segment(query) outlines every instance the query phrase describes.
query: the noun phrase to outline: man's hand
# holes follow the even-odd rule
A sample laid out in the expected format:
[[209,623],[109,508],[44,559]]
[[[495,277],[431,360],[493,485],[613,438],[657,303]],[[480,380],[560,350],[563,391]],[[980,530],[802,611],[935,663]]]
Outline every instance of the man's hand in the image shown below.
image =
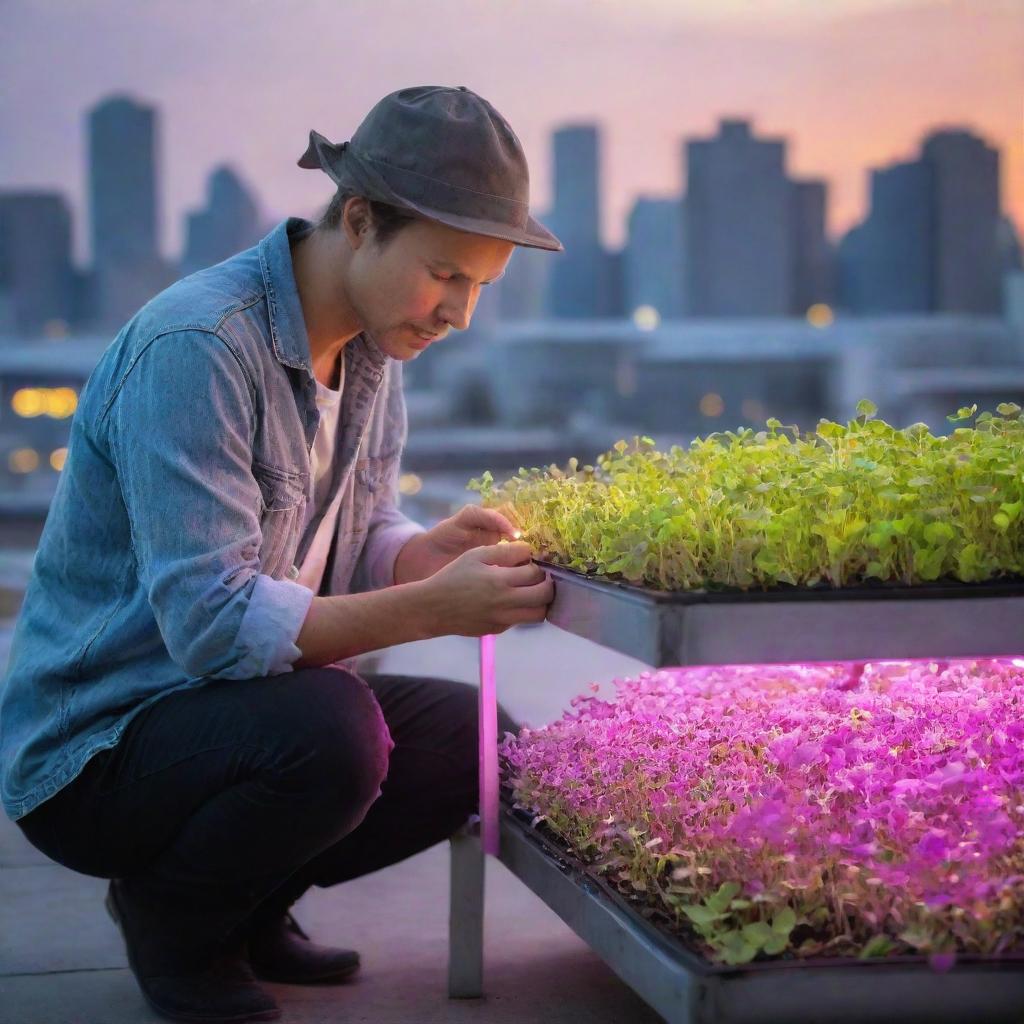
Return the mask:
[[554,597],[554,584],[542,568],[531,561],[532,552],[529,543],[519,542],[476,547],[464,553],[424,582],[416,584],[426,596],[426,606],[432,609],[430,635],[447,635],[478,636],[502,633],[513,625],[543,622]]
[[420,581],[428,578],[467,551],[477,547],[494,545],[502,540],[515,541],[520,533],[509,519],[496,510],[473,505],[467,505],[426,532],[412,537],[400,551],[395,563],[394,575],[396,584]]

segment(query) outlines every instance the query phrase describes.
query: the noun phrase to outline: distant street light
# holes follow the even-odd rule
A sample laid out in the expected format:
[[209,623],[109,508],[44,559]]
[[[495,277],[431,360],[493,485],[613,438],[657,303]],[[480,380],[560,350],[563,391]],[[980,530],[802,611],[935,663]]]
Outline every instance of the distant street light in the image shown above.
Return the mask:
[[830,326],[834,321],[834,316],[833,311],[829,305],[822,303],[817,303],[810,306],[807,311],[806,316],[807,322],[811,325],[818,328],[822,328]]
[[657,309],[650,305],[641,305],[634,310],[632,318],[635,326],[641,330],[648,331],[656,329],[661,324],[661,318]]
[[707,393],[700,399],[699,408],[702,415],[713,418],[721,416],[725,408],[724,402],[720,395],[713,393]]
[[33,448],[19,448],[10,452],[8,459],[8,465],[11,472],[18,474],[27,474],[35,471],[39,465],[39,455]]

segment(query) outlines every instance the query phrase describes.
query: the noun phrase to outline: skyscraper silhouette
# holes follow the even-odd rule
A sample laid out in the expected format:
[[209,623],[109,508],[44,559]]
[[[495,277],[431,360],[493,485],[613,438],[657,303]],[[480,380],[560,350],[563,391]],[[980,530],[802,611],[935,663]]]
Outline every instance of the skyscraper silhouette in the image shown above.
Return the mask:
[[919,159],[871,171],[871,206],[865,221],[847,235],[842,244],[843,306],[861,313],[941,312],[997,314],[1001,307],[1001,279],[1004,261],[1000,254],[999,168],[998,153],[977,136],[960,129],[934,132],[925,139]]
[[[495,286],[498,290],[498,318],[504,320],[526,320],[543,318],[547,312],[545,305],[548,293],[551,270],[552,254],[545,251],[518,246],[511,256],[503,277]],[[549,223],[552,217],[540,215],[539,219],[544,223]]]
[[28,335],[41,334],[49,322],[62,321],[65,328],[72,317],[74,278],[71,262],[71,221],[68,207],[63,195],[47,192],[0,192],[0,304],[5,309],[0,315],[0,330]]
[[793,261],[792,280],[793,293],[792,312],[799,317],[805,315],[810,307],[818,303],[832,303],[834,288],[833,254],[826,235],[827,184],[823,181],[808,180],[792,182],[792,224],[793,236],[791,252]]
[[554,204],[551,214],[552,228],[565,245],[565,252],[553,255],[547,305],[549,313],[559,317],[591,317],[605,315],[607,274],[606,257],[600,242],[599,137],[596,125],[566,126],[554,133]]
[[101,102],[89,114],[89,181],[93,264],[98,268],[154,257],[157,252],[156,141],[156,111],[152,108],[138,104],[128,97],[116,96]]
[[999,225],[999,153],[977,136],[961,129],[934,132],[924,140],[921,159],[930,167],[932,185],[933,279],[933,307],[936,312],[998,313],[1001,306],[998,241]]
[[219,262],[249,247],[259,240],[260,230],[259,212],[255,198],[233,170],[227,166],[220,166],[211,173],[207,182],[207,202],[204,208],[187,215],[186,243],[181,269],[186,274]]
[[89,185],[92,256],[98,295],[97,310],[104,325],[116,325],[132,314],[167,281],[158,253],[157,166],[157,111],[125,96],[114,96],[99,103],[88,113]]
[[663,319],[679,317],[684,311],[683,204],[679,198],[662,199],[638,198],[631,211],[628,224],[628,239],[624,255],[624,302],[626,315],[631,315],[639,306],[652,306]]
[[850,244],[844,240],[844,262],[847,268],[844,304],[863,313],[877,314],[927,312],[933,305],[932,262],[934,243],[932,235],[932,192],[931,169],[925,161],[894,164],[871,172],[870,213],[859,232],[859,241],[852,252]]
[[785,142],[780,139],[755,139],[746,120],[721,120],[717,137],[689,140],[684,144],[687,169],[686,242],[689,313],[699,316],[789,315],[793,299],[793,206],[791,184],[785,172]]

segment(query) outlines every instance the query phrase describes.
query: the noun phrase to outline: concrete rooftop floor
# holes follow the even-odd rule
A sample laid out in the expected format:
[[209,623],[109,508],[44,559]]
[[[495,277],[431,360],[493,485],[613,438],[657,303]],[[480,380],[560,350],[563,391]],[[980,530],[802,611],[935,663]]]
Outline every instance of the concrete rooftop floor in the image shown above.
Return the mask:
[[[314,889],[297,904],[296,916],[315,940],[360,949],[364,967],[353,983],[331,987],[267,986],[284,1009],[282,1021],[291,1024],[342,1022],[385,1024],[499,1024],[542,1021],[546,1024],[657,1024],[660,1019],[567,926],[500,863],[488,860],[485,932],[485,999],[453,1002],[447,998],[448,847],[445,842],[390,868],[328,890]],[[0,814],[0,1024],[146,1024],[164,1019],[150,1011],[128,969],[121,936],[102,908],[107,881],[80,875],[53,863],[27,843],[16,826]],[[538,725],[557,716],[590,681],[605,681],[643,669],[641,665],[546,626],[509,632],[498,638],[499,699],[525,724]],[[381,671],[416,672],[473,680],[476,669],[474,640],[453,637],[381,652],[377,666]]]

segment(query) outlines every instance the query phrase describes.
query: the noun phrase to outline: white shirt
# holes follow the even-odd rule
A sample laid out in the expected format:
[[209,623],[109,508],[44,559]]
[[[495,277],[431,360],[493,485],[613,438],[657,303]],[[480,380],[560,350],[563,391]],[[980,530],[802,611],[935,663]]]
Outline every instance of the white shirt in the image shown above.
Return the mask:
[[[345,358],[339,358],[339,379],[337,391],[316,380],[316,400],[320,421],[311,451],[311,476],[313,495],[306,508],[303,532],[327,499],[327,491],[330,485],[333,456],[336,444],[345,370]],[[311,589],[315,595],[319,592],[336,527],[343,488],[339,488],[334,501],[322,520],[299,571],[296,582]]]

